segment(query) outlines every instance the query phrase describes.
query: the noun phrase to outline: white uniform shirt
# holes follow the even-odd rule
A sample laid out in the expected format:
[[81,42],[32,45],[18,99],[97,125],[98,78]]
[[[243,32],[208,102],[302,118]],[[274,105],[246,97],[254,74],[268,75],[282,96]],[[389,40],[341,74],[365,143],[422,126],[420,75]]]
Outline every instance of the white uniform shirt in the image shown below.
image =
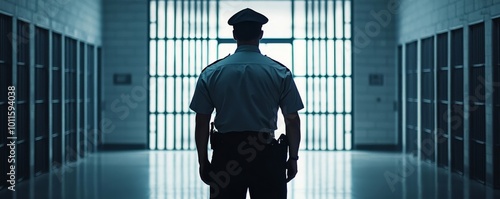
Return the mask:
[[272,132],[277,129],[277,115],[279,106],[285,114],[297,112],[304,107],[291,73],[288,69],[279,63],[261,54],[257,46],[245,45],[241,45],[236,49],[235,53],[210,65],[200,74],[190,106],[191,109],[197,113],[204,114],[211,114],[216,108],[215,126],[220,133],[247,131]]

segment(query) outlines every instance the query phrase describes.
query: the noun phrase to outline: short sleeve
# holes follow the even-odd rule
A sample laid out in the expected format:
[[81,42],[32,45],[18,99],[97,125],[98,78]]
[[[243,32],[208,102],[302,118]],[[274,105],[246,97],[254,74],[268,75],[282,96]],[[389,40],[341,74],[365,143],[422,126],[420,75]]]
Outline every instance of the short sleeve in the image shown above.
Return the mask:
[[209,94],[206,81],[205,80],[203,75],[200,75],[200,76],[197,82],[193,97],[192,98],[190,105],[190,109],[197,113],[204,114],[210,114],[214,111],[214,106]]
[[280,98],[279,105],[283,113],[283,114],[287,114],[296,112],[304,108],[304,106],[296,85],[290,72],[287,72],[287,74],[283,82],[282,86],[282,90]]

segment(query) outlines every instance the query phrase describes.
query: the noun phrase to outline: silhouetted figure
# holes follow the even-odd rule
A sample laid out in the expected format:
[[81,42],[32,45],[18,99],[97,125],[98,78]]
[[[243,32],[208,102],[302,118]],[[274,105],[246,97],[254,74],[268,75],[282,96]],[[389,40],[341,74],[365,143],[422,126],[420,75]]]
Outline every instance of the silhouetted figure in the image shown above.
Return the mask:
[[[283,65],[260,53],[259,42],[263,35],[262,25],[268,22],[267,17],[249,8],[239,11],[228,20],[228,24],[233,26],[233,36],[238,46],[234,54],[212,63],[203,70],[199,77],[190,107],[196,114],[195,136],[200,166],[199,170],[201,179],[210,186],[210,192],[211,198],[224,199],[245,199],[248,188],[252,199],[285,199],[287,190],[286,183],[295,177],[297,170],[298,151],[300,139],[300,120],[297,112],[304,107],[290,71]],[[288,139],[282,136],[277,141],[274,137],[274,132],[277,128],[277,117],[278,107],[282,110],[285,120]],[[218,132],[211,131],[210,142],[213,150],[212,161],[208,160],[207,149],[209,137],[209,124],[214,107],[216,109],[215,126]],[[287,147],[289,151],[288,162],[286,156]]]

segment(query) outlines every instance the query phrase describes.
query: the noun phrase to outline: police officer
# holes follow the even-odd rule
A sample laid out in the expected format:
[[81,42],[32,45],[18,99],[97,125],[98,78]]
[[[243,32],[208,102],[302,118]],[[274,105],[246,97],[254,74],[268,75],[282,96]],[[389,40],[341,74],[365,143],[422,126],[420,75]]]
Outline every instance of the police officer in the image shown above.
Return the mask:
[[[247,8],[236,13],[228,20],[228,24],[233,26],[233,36],[237,43],[237,48],[234,54],[219,60],[206,67],[200,74],[190,106],[196,113],[195,137],[198,155],[200,177],[206,184],[210,185],[210,198],[225,199],[245,199],[248,188],[252,199],[286,199],[286,183],[295,177],[297,170],[298,151],[300,139],[300,120],[297,112],[304,107],[290,71],[283,65],[260,53],[259,42],[263,35],[262,25],[268,22],[267,17],[251,9]],[[274,164],[273,160],[277,158],[272,143],[277,143],[274,139],[274,132],[277,128],[277,113],[280,107],[285,120],[289,146],[288,162],[283,156],[284,167],[281,171],[279,164]],[[209,137],[209,125],[214,107],[216,111],[214,123],[218,131],[217,136],[212,136],[211,141],[213,150],[212,161],[208,160],[207,150]]]

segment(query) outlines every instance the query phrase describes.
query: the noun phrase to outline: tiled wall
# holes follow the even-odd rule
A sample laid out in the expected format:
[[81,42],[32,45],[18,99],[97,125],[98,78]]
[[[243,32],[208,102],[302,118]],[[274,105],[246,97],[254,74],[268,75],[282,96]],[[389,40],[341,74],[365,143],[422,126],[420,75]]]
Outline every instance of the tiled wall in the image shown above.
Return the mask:
[[[143,145],[145,148],[147,141],[147,110],[147,74],[148,68],[147,64],[148,58],[148,1],[142,0],[105,0],[103,6],[103,63],[102,80],[103,86],[102,90],[103,98],[103,138],[104,144],[120,144]],[[125,85],[112,83],[114,74],[131,74],[131,84]]]
[[[354,112],[354,144],[359,146],[364,145],[397,145],[398,135],[396,130],[397,124],[397,114],[396,109],[398,104],[396,96],[397,92],[396,59],[395,24],[395,17],[394,13],[395,9],[390,0],[358,0],[353,2],[353,23],[354,27],[353,50]],[[370,76],[383,76],[383,85],[370,85]]]
[[101,45],[101,12],[101,0],[90,0],[86,1],[70,0],[0,0],[0,11],[10,14],[38,25],[69,36],[80,39],[84,41],[98,45]]

